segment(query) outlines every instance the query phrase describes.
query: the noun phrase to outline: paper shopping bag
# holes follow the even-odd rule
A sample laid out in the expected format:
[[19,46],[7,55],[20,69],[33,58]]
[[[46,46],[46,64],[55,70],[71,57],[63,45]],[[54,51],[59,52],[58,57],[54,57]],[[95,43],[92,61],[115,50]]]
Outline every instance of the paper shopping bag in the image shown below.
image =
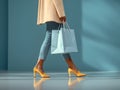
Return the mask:
[[56,54],[65,53],[78,52],[78,51],[75,35],[74,30],[72,29],[66,28],[64,27],[59,30],[52,30],[51,46],[51,54]]

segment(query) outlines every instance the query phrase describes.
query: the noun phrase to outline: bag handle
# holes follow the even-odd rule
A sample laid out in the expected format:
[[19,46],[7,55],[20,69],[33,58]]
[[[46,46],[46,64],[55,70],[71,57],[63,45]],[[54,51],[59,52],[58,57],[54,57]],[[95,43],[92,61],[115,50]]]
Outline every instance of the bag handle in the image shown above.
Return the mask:
[[70,25],[69,27],[68,22],[66,22],[66,26],[70,31]]
[[68,22],[64,22],[63,24],[63,28],[67,28],[70,32],[70,25],[69,27]]
[[69,27],[68,22],[64,22],[63,20],[63,25],[59,25],[58,28],[58,30],[62,27],[66,29],[66,27],[69,31],[70,29],[70,25]]
[[59,25],[58,28],[59,31],[60,29],[62,26],[63,25]]

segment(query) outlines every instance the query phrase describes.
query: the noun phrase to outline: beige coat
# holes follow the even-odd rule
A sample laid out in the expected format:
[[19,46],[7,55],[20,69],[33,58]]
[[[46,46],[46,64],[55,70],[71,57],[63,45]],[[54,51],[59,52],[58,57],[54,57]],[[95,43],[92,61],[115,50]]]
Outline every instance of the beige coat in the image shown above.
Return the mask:
[[38,0],[38,12],[37,21],[37,25],[42,24],[48,21],[54,21],[60,23],[62,23],[59,18],[65,16],[64,8],[63,3],[63,1],[61,0]]

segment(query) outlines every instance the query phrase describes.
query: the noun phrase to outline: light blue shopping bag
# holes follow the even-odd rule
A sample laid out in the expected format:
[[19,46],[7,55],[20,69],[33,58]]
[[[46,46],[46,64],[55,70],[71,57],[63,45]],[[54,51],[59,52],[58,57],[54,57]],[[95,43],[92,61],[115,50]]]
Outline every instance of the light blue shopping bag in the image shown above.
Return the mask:
[[60,30],[52,30],[51,46],[51,54],[58,54],[65,53],[78,52],[78,50],[76,40],[75,34],[73,29],[70,29],[68,25],[67,26],[66,28],[65,25],[67,24],[64,24],[63,27],[60,28]]

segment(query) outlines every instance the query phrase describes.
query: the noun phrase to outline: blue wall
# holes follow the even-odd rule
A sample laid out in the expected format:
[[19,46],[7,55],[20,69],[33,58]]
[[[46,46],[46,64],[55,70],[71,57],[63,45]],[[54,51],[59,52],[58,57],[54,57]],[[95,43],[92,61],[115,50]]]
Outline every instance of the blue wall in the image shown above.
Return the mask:
[[[120,57],[119,58],[120,48],[120,41],[118,40],[120,37],[120,24],[120,18],[119,20],[120,12],[120,1],[118,0],[68,0],[64,0],[64,3],[68,22],[71,28],[74,28],[75,30],[76,35],[79,49],[79,53],[75,53],[71,54],[75,63],[80,70],[83,71],[105,71],[103,70],[112,71],[119,71],[120,69],[119,61]],[[45,32],[45,25],[39,26],[36,25],[37,15],[37,6],[38,0],[9,0],[9,32],[8,39],[9,37],[8,44],[8,70],[11,71],[31,71],[35,63],[36,63],[39,52],[40,47],[44,38]],[[47,71],[51,71],[55,72],[59,71],[67,71],[67,65],[66,65],[64,60],[63,59],[60,55],[51,55],[49,54],[47,59],[45,63],[45,70]]]
[[82,5],[82,39],[83,57],[83,61],[85,64],[85,66],[89,66],[95,68],[99,71],[103,70],[112,71],[119,71],[120,69],[120,39],[119,41],[120,35],[120,0],[83,0]]
[[8,52],[7,53],[8,47],[7,49],[8,43],[8,1],[6,0],[0,0],[0,70],[7,70],[7,54]]

